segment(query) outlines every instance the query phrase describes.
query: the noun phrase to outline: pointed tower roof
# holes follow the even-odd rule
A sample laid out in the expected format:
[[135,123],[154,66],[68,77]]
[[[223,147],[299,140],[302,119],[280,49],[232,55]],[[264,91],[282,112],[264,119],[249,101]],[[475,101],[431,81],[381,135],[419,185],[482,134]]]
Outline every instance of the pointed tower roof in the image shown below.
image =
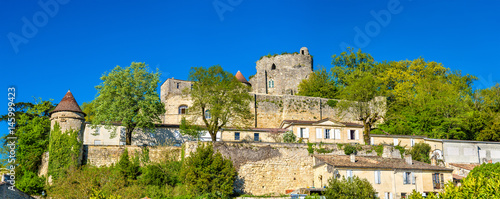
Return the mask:
[[238,71],[235,76],[238,80],[239,81],[242,83],[249,85],[251,84],[247,81],[247,80],[242,74],[240,71]]
[[52,114],[56,112],[65,111],[77,112],[86,115],[80,108],[74,97],[70,91],[69,89],[68,91],[64,97],[62,99],[55,109],[50,112],[50,114]]

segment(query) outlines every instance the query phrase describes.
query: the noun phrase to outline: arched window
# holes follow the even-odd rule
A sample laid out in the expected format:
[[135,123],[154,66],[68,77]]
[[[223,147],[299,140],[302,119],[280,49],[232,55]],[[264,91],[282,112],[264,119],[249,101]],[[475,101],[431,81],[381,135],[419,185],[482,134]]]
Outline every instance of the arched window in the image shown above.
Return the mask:
[[178,114],[186,114],[187,113],[187,109],[189,107],[185,105],[180,105],[182,106],[179,106],[178,110]]
[[273,63],[271,67],[271,70],[275,70],[276,69],[276,65]]
[[269,80],[268,85],[269,88],[274,88],[274,82],[271,78],[271,80]]
[[204,115],[206,119],[211,119],[211,114],[209,109],[207,109],[206,111],[205,109],[205,114]]

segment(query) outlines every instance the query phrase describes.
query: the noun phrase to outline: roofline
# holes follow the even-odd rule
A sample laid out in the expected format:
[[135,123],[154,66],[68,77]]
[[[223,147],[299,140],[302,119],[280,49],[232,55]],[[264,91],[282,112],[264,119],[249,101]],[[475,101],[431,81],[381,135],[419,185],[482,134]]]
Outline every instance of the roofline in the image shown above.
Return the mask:
[[500,142],[490,141],[483,141],[467,140],[459,140],[443,139],[426,138],[423,139],[426,140],[433,141],[444,142],[442,143],[447,142],[462,143],[466,142],[467,143],[475,143],[492,144],[500,144]]
[[426,136],[422,136],[406,135],[395,135],[389,134],[391,135],[379,134],[370,134],[370,136],[377,137],[402,137],[417,138],[425,138],[423,139],[427,138]]
[[[430,171],[447,171],[452,172],[453,170],[454,169],[444,168],[429,169],[415,168],[396,168],[384,167],[380,167],[362,166],[339,166],[331,165],[335,168],[362,168],[377,169],[394,170],[413,170]],[[324,164],[328,164],[330,163],[326,163]]]

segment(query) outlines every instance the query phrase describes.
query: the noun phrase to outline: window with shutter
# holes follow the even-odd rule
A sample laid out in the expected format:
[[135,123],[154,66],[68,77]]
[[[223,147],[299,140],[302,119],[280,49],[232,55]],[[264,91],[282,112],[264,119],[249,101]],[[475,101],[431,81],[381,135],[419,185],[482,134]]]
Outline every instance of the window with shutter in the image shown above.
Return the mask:
[[307,128],[305,128],[304,134],[304,138],[309,138],[309,129]]
[[359,140],[359,134],[358,130],[355,130],[355,140]]
[[415,184],[416,182],[416,177],[414,173],[412,171],[411,176],[412,180],[412,184]]
[[400,143],[398,143],[398,139],[396,138],[392,139],[394,140],[394,146],[396,146]]
[[322,129],[320,128],[316,128],[316,137],[317,139],[321,139],[322,137]]
[[325,129],[325,134],[324,132],[325,136],[325,139],[330,139],[331,137],[330,133],[331,129]]
[[381,176],[381,171],[378,170],[374,172],[375,174],[375,184],[381,184],[381,178],[380,180]]
[[335,139],[339,139],[340,141],[341,137],[341,130],[339,129],[335,129]]

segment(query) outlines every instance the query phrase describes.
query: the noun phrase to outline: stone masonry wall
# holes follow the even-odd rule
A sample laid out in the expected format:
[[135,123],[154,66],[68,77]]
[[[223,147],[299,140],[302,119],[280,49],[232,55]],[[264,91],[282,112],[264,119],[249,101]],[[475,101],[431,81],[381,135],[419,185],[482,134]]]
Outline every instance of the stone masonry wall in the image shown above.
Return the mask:
[[[106,146],[84,145],[84,164],[86,164],[100,167],[105,166],[110,166],[117,163],[121,155],[126,147],[129,153],[129,156],[133,157],[136,155],[141,155],[144,147],[132,146]],[[181,154],[181,147],[169,147],[160,146],[158,147],[149,147],[149,157],[150,161],[155,162],[159,162],[165,160],[169,158],[179,159]]]
[[[309,153],[307,144],[271,143],[240,143],[236,142],[232,143],[228,142],[223,143],[219,142],[214,145],[215,150],[221,152],[224,157],[229,157],[232,161],[238,173],[237,179],[235,183],[235,188],[237,192],[255,195],[276,195],[285,194],[285,190],[294,190],[300,188],[313,187],[313,158]],[[337,144],[325,144],[321,147],[328,150],[332,150],[330,154],[341,155],[345,155],[344,150],[339,150]],[[373,156],[377,155],[370,145],[363,145],[357,155]],[[185,142],[186,158],[190,153],[195,151],[199,143],[197,142]],[[390,156],[392,151],[390,146],[383,150],[386,156]],[[401,157],[398,153],[396,157]]]

